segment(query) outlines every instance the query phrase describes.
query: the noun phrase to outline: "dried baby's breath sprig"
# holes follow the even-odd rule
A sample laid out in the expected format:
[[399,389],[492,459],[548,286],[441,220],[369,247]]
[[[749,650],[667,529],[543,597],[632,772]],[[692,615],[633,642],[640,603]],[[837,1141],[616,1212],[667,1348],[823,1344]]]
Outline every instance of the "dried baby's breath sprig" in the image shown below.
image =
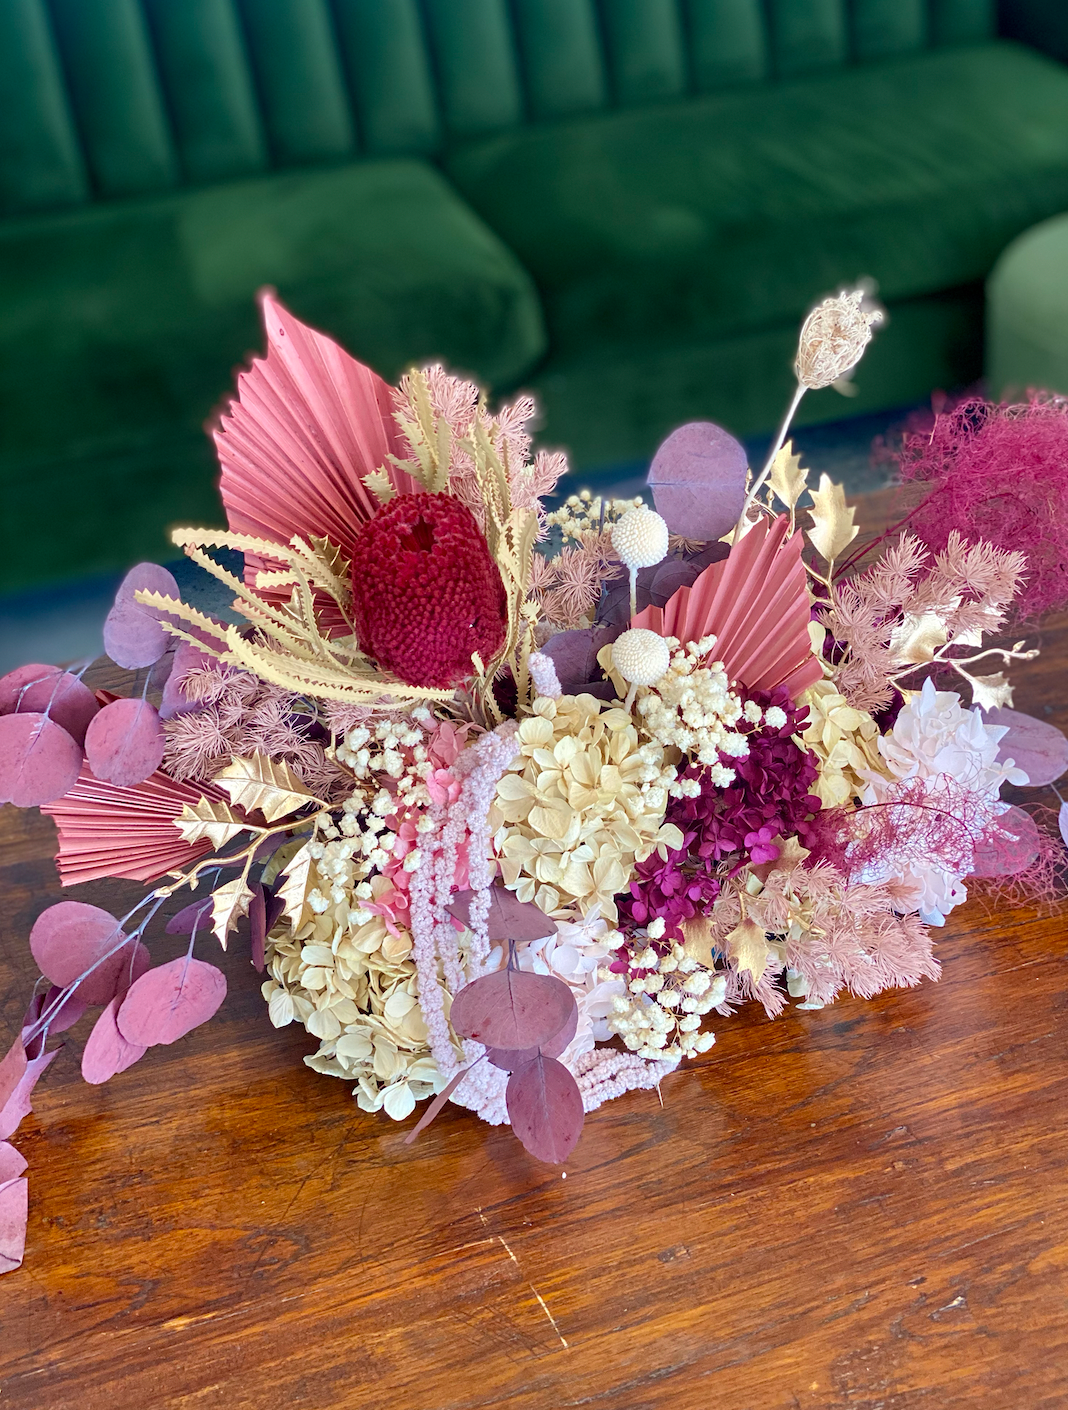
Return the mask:
[[644,502],[640,495],[627,499],[604,499],[585,489],[568,497],[562,507],[545,515],[546,526],[559,528],[564,540],[583,541],[587,535],[604,531],[635,507],[641,507]]
[[[701,1031],[702,1018],[726,998],[726,978],[700,963],[676,941],[663,953],[651,944],[631,955],[625,994],[614,997],[607,1021],[608,1029],[620,1037],[629,1049],[645,1059],[693,1057],[710,1049],[716,1039],[711,1031]],[[655,919],[648,928],[650,938],[659,939],[664,933],[664,921]]]

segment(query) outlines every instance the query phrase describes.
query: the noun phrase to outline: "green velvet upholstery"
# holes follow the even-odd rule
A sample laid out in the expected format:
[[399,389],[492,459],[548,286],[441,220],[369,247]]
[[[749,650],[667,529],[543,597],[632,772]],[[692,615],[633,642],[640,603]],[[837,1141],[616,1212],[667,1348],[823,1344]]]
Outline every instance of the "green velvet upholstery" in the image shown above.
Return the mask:
[[520,63],[525,85],[529,115],[535,119],[562,117],[599,109],[607,104],[607,82],[593,0],[513,0],[513,12]]
[[797,318],[815,298],[862,273],[876,278],[882,297],[895,300],[981,280],[1006,242],[1034,222],[1068,205],[1068,77],[1058,65],[1024,48],[999,44],[937,51],[762,89],[745,89],[674,105],[516,131],[459,148],[446,158],[446,170],[464,196],[520,257],[542,289],[553,346],[564,355],[599,342],[659,338],[667,326],[674,337],[721,336]]
[[178,165],[156,77],[147,26],[136,0],[50,0],[54,26],[95,190],[102,196],[124,196],[162,190],[178,183]]
[[42,0],[9,0],[0,6],[0,215],[80,203],[88,195],[88,182],[48,15]]
[[1068,394],[1068,216],[1061,215],[1044,222],[1019,237],[1005,250],[988,279],[986,370],[992,393],[997,396],[1019,397],[1032,387]]
[[[570,446],[580,466],[642,454],[677,420],[713,414],[739,431],[770,424],[786,394],[796,321],[810,301],[858,275],[875,275],[893,318],[863,363],[857,409],[892,404],[977,375],[982,281],[1002,248],[1028,225],[1068,205],[1068,72],[1047,58],[993,38],[998,31],[1068,59],[1068,21],[1053,0],[804,0],[0,0],[0,487],[8,532],[5,585],[167,553],[159,528],[169,520],[217,517],[211,453],[199,425],[229,386],[232,366],[261,343],[252,296],[269,283],[300,313],[391,376],[412,360],[438,356],[501,390],[533,382],[546,400],[545,437]],[[829,393],[805,400],[805,416],[841,415],[847,406]]]
[[938,0],[931,8],[930,23],[931,40],[935,44],[952,44],[977,42],[992,37],[996,30],[996,0]]
[[601,16],[612,80],[613,95],[618,106],[633,106],[679,96],[687,89],[686,65],[680,16],[675,0],[601,0]]
[[327,0],[238,0],[242,16],[272,151],[280,164],[313,162],[349,156],[355,151],[355,134]]
[[143,0],[154,44],[162,89],[173,124],[174,138],[185,177],[195,184],[251,175],[265,169],[268,159],[266,137],[241,28],[231,0]]
[[845,0],[769,0],[769,15],[775,74],[783,78],[842,66],[848,58],[848,25]]
[[853,51],[858,60],[865,61],[914,52],[924,47],[927,39],[927,8],[925,0],[855,0],[853,8]]
[[514,126],[520,122],[523,108],[516,49],[510,26],[506,0],[422,0],[436,67],[446,128],[452,137],[469,137]]
[[704,93],[759,80],[767,77],[770,62],[769,47],[761,0],[689,0],[685,11],[695,92]]
[[422,154],[434,152],[440,144],[441,133],[429,57],[423,37],[417,0],[335,0],[334,11],[342,54],[358,118],[363,150],[374,155]]
[[[147,489],[160,484],[156,458],[169,467],[152,542],[153,552],[167,552],[162,530],[175,513],[205,512],[214,476],[209,457],[181,458],[175,447],[200,442],[200,426],[231,383],[232,369],[262,343],[254,293],[270,281],[294,312],[317,326],[329,326],[353,353],[393,378],[413,359],[440,357],[490,383],[513,382],[542,356],[545,344],[537,299],[527,274],[430,167],[407,160],[382,160],[317,172],[283,174],[111,207],[93,205],[59,220],[25,219],[0,225],[0,481],[5,487],[5,519],[29,527],[48,523],[48,536],[22,534],[6,547],[5,584],[62,574],[72,560],[84,567],[112,566],[132,551],[124,517],[145,521],[128,476],[139,466]],[[192,507],[180,511],[183,492]]]

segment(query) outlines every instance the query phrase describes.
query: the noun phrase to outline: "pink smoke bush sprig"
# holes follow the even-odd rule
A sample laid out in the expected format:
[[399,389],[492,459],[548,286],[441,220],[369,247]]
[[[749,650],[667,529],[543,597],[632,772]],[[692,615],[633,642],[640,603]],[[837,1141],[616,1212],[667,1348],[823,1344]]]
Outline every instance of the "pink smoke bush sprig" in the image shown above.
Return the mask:
[[902,481],[922,489],[925,496],[909,516],[909,529],[937,554],[946,548],[954,534],[971,544],[982,542],[1002,552],[1026,552],[1027,565],[1026,587],[1016,609],[1017,618],[1030,621],[1068,605],[1068,479],[1063,470],[1068,461],[1068,398],[1035,392],[1024,404],[996,404],[974,397],[935,417],[930,431],[906,433],[898,458]]

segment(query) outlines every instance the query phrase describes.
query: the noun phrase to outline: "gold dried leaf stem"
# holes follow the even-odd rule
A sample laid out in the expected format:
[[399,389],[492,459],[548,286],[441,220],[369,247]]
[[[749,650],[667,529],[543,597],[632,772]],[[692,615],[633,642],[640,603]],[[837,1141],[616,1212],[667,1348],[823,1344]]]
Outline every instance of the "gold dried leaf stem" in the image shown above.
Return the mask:
[[991,647],[971,656],[956,657],[946,654],[955,643],[951,640],[936,652],[930,660],[910,663],[896,671],[888,673],[887,679],[892,683],[896,683],[918,670],[940,665],[951,667],[966,679],[971,680],[971,675],[965,668],[989,656],[1000,657],[1002,664],[1007,665],[1013,661],[1029,661],[1037,658],[1040,654],[1039,648],[1021,650],[995,647]]
[[192,643],[207,653],[221,658],[227,649],[226,635],[218,622],[181,601],[154,591],[139,590],[134,593],[135,601],[171,617],[175,617],[201,630],[205,637],[210,637],[218,646],[213,646],[208,642],[183,630],[170,621],[165,620],[160,623],[170,634]]
[[247,846],[223,858],[214,853],[203,858],[187,871],[168,873],[176,878],[171,884],[156,888],[152,895],[163,900],[187,885],[193,890],[201,872],[217,867],[223,862],[228,866],[239,861],[247,859],[245,875],[265,837],[281,832],[295,831],[314,823],[332,810],[325,806],[317,812],[297,819],[290,819],[273,826],[254,827],[251,823],[248,828],[256,834]]

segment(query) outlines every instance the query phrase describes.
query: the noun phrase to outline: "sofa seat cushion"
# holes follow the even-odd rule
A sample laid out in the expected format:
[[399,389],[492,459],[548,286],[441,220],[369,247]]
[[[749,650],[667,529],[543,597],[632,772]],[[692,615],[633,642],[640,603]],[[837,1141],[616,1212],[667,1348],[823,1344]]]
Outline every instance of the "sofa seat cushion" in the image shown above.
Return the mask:
[[471,143],[451,153],[445,167],[462,193],[533,273],[542,291],[552,340],[563,351],[599,341],[725,334],[796,318],[815,299],[860,276],[872,276],[886,300],[908,298],[982,279],[1006,243],[1030,224],[1068,206],[1068,69],[1020,46],[998,42],[941,50],[693,101],[543,125]]
[[351,352],[390,378],[412,361],[439,356],[493,384],[511,383],[542,355],[545,338],[536,290],[514,257],[428,164],[400,159],[292,173],[136,201],[109,203],[60,216],[0,222],[0,484],[39,463],[141,447],[180,428],[197,428],[233,385],[233,367],[263,345],[254,293],[270,284],[298,316],[338,338]]

